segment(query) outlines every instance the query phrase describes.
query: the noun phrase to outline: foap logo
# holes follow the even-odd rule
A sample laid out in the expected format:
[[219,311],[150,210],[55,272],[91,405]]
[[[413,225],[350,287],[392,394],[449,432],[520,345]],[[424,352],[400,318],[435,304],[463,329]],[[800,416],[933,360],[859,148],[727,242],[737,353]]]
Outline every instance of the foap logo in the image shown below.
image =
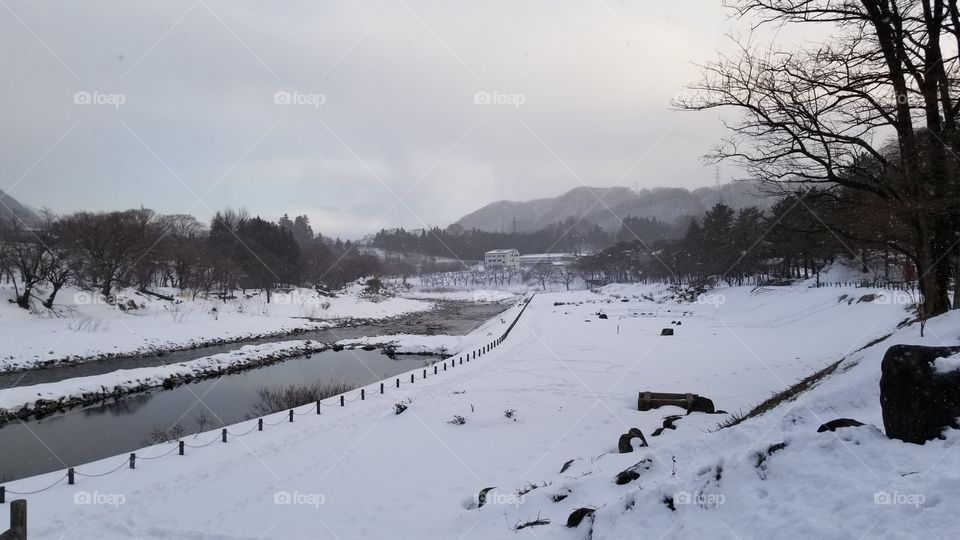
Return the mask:
[[688,505],[695,504],[701,507],[706,508],[711,507],[715,508],[725,503],[725,495],[721,494],[708,494],[697,491],[692,492],[682,491],[674,493],[673,501],[676,506],[683,505]]
[[80,491],[74,494],[73,498],[74,504],[81,505],[96,505],[111,506],[117,508],[125,503],[125,495],[118,493],[103,493],[96,491],[92,492]]
[[111,305],[111,298],[105,297],[99,293],[93,293],[84,291],[80,291],[73,294],[73,303],[76,305]]
[[480,507],[481,497],[484,501],[483,505],[504,505],[518,507],[525,502],[525,496],[517,493],[502,493],[491,490],[485,493],[481,492],[474,495],[474,503]]
[[474,93],[473,99],[475,105],[503,105],[512,106],[517,109],[526,102],[526,98],[524,94],[516,93],[505,93],[498,91],[491,92],[482,90]]
[[722,294],[702,294],[697,297],[696,303],[706,305],[711,305],[717,308],[725,303],[725,296]]
[[295,90],[291,91],[282,90],[273,93],[273,98],[274,104],[285,106],[289,105],[310,106],[317,108],[326,103],[326,98],[324,94],[316,93],[306,93]]
[[325,503],[325,495],[317,493],[301,493],[297,491],[292,492],[280,491],[273,495],[274,504],[281,505],[291,505],[312,506],[317,508]]
[[73,101],[75,105],[79,105],[86,106],[90,105],[97,106],[104,105],[118,108],[126,103],[126,98],[124,94],[120,93],[105,93],[98,91],[88,92],[90,91],[78,91],[73,94]]
[[893,291],[884,291],[878,294],[877,295],[873,302],[877,304],[888,305],[910,305],[914,303],[914,299],[910,295],[910,294],[904,291],[895,290]]
[[925,503],[925,495],[918,493],[901,493],[897,491],[890,492],[886,491],[878,491],[873,495],[874,503],[880,505],[902,505],[913,506],[917,509]]

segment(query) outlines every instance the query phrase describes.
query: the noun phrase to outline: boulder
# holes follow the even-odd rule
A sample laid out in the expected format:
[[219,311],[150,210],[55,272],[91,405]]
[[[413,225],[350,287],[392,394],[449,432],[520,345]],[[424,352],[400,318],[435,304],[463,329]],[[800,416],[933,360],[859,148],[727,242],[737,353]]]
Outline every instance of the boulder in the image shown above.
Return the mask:
[[838,419],[832,420],[823,424],[818,428],[817,432],[820,433],[828,431],[833,432],[840,428],[851,427],[855,427],[864,425],[863,423],[853,419],[845,418],[840,418]]
[[663,336],[673,336],[674,334],[674,329],[670,328],[663,328],[660,335]]
[[569,515],[566,525],[566,527],[570,528],[574,528],[578,527],[585,517],[594,515],[595,509],[587,508],[583,507],[575,510]]
[[918,444],[941,437],[945,428],[958,426],[957,419],[960,414],[960,370],[938,372],[934,364],[936,360],[960,353],[960,347],[934,347],[907,345],[895,345],[888,349],[881,363],[880,399],[884,425],[887,437]]
[[637,428],[632,428],[625,434],[621,435],[618,444],[619,453],[628,453],[633,452],[634,448],[633,449],[632,439],[637,438],[641,439],[641,447],[647,447],[648,445],[646,439],[641,431]]
[[648,471],[653,467],[653,462],[651,458],[646,458],[632,466],[618,473],[615,479],[615,483],[618,485],[625,485],[639,478],[642,472]]

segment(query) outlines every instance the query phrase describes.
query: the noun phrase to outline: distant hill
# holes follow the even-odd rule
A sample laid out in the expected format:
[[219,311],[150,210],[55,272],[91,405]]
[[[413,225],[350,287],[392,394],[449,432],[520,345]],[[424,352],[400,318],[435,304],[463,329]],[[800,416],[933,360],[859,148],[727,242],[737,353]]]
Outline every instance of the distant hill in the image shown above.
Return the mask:
[[23,204],[4,192],[0,190],[0,218],[6,223],[12,216],[29,226],[33,226],[37,225],[41,222],[41,218],[38,212]]
[[747,182],[736,182],[723,185],[718,188],[709,187],[699,188],[692,191],[682,188],[654,188],[637,191],[624,187],[599,188],[595,187],[577,187],[558,197],[521,201],[498,201],[487,205],[461,218],[455,223],[467,229],[475,228],[490,231],[512,231],[515,221],[516,231],[534,231],[567,218],[583,219],[609,230],[619,229],[621,219],[628,216],[654,218],[669,224],[690,216],[700,216],[721,199],[735,209],[756,205],[764,210],[772,206],[774,199],[762,194],[755,184]]

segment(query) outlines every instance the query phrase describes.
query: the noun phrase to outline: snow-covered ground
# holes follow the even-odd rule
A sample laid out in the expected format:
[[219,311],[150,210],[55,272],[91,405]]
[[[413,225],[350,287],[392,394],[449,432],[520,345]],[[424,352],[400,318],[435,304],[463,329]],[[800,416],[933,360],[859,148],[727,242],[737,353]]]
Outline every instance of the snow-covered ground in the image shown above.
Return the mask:
[[[123,355],[186,347],[220,341],[233,341],[250,337],[285,334],[297,330],[329,327],[351,319],[379,319],[432,309],[433,304],[426,301],[394,297],[375,299],[363,297],[361,285],[354,285],[333,298],[322,296],[310,289],[299,289],[286,293],[275,293],[268,305],[264,294],[254,293],[245,296],[237,290],[235,300],[193,299],[187,295],[178,296],[179,303],[173,303],[126,289],[118,294],[119,303],[135,302],[136,309],[122,310],[103,301],[98,295],[75,289],[66,289],[59,294],[55,312],[40,308],[34,314],[6,301],[14,296],[11,286],[0,287],[0,367],[0,371],[71,361],[103,355]],[[163,289],[164,294],[177,295],[178,291]]]
[[[146,462],[176,448],[170,444],[139,450],[136,470],[127,469],[125,455],[78,467],[84,474],[118,471],[29,495],[31,538],[477,538],[591,538],[633,538],[767,538],[954,537],[957,523],[953,498],[960,490],[960,456],[952,450],[960,434],[919,446],[887,439],[871,425],[817,434],[819,424],[843,416],[882,427],[879,399],[880,358],[893,343],[960,344],[957,312],[929,321],[924,339],[915,325],[895,330],[908,315],[899,299],[870,295],[871,289],[720,288],[691,304],[676,304],[662,287],[617,284],[600,291],[538,294],[507,340],[487,355],[428,377],[381,395],[371,386],[364,402],[352,391],[346,407],[332,406],[315,415],[312,406],[302,407],[292,425],[281,414],[265,419],[270,427],[259,433],[252,421],[231,427],[231,440],[224,445],[215,431],[199,438],[212,445]],[[679,408],[637,411],[638,391],[693,392],[707,396],[725,411],[744,410],[840,358],[846,358],[838,372],[795,400],[732,428],[712,431],[727,415],[692,414],[676,420],[676,429],[652,436],[667,415],[683,413]],[[58,481],[62,471],[7,484],[8,500]],[[617,438],[633,426],[645,432],[651,447],[618,455]],[[496,337],[506,324],[495,319],[468,336],[462,345],[467,351]],[[565,528],[568,515],[581,506],[596,510],[579,528]],[[638,478],[618,486],[615,476],[637,463]],[[484,507],[477,508],[476,494],[490,486]],[[879,344],[859,349],[890,332],[894,334]],[[501,316],[509,322],[519,309],[515,306]],[[393,406],[402,401],[409,407],[397,416]],[[661,328],[674,328],[675,336],[660,336]],[[515,529],[536,520],[548,523]]]

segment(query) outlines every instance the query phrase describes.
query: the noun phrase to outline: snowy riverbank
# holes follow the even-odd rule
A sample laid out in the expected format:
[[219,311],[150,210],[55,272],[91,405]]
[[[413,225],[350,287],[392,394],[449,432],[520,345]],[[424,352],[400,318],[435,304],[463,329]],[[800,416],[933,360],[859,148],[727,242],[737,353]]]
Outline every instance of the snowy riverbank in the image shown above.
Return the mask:
[[324,350],[326,344],[304,340],[294,340],[258,345],[244,346],[230,352],[213,355],[187,362],[134,369],[121,370],[93,376],[73,378],[57,382],[11,388],[0,391],[0,423],[15,418],[25,418],[35,414],[40,415],[59,410],[160,387],[170,387],[201,379],[218,376]]
[[5,301],[13,292],[0,287],[0,372],[167,351],[187,349],[259,338],[293,335],[298,332],[340,326],[363,320],[379,320],[432,309],[434,303],[399,297],[370,298],[363,295],[361,286],[353,286],[333,298],[320,295],[311,289],[297,289],[290,292],[273,294],[268,304],[264,295],[236,293],[236,299],[192,299],[174,290],[161,291],[176,297],[174,303],[130,290],[122,291],[113,306],[86,291],[64,289],[54,311],[42,309],[34,314]]

